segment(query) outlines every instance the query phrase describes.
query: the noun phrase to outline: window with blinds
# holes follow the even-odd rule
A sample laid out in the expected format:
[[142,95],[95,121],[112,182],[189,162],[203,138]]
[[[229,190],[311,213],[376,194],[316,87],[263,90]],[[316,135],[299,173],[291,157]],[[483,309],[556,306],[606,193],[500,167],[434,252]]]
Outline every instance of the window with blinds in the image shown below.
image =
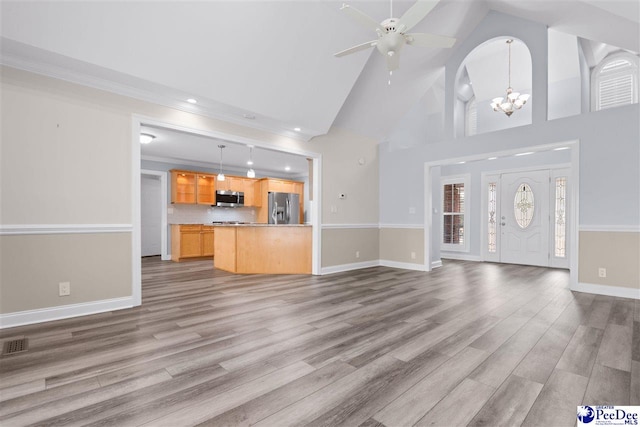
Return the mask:
[[465,225],[465,187],[464,183],[443,184],[443,244],[450,245],[464,245],[465,241],[464,233]]
[[595,95],[594,110],[598,110],[636,103],[638,102],[638,58],[633,55],[625,53],[620,53],[606,58],[595,68],[592,75],[592,87]]

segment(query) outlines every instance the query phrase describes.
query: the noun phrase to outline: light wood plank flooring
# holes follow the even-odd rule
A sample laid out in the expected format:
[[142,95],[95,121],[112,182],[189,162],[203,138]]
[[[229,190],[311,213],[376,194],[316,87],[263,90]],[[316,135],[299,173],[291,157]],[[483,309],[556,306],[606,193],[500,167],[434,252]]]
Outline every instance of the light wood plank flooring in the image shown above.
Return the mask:
[[174,263],[152,258],[143,260],[143,305],[137,308],[0,331],[2,341],[24,336],[29,338],[29,352],[0,357],[0,425],[222,426],[255,424],[261,426],[311,425],[315,426],[510,425],[571,426],[576,424],[576,406],[582,404],[640,405],[640,305],[638,301],[570,292],[567,271],[532,267],[451,261],[430,273],[378,267],[324,276],[237,276],[213,269],[210,261]]

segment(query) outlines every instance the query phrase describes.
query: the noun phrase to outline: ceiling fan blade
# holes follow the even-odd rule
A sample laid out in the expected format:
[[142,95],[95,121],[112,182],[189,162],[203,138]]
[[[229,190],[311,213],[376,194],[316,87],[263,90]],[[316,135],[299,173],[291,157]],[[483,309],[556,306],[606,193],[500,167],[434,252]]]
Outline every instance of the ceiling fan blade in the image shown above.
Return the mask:
[[367,49],[376,45],[377,41],[373,40],[375,41],[371,41],[357,45],[342,51],[334,54],[335,57],[341,57],[358,51]]
[[413,6],[408,9],[405,13],[399,20],[400,24],[399,27],[404,25],[403,32],[408,31],[418,24],[421,20],[425,18],[428,13],[438,4],[440,0],[418,0]]
[[431,34],[423,33],[412,33],[410,34],[405,34],[405,37],[407,44],[415,46],[421,46],[439,48],[450,48],[455,44],[456,39],[452,37]]
[[399,54],[395,53],[397,54],[391,55],[393,56],[386,55],[387,61],[387,66],[389,71],[393,71],[399,68]]
[[341,10],[343,11],[353,18],[353,19],[369,29],[378,30],[385,32],[384,28],[377,22],[373,19],[364,13],[353,7],[346,4],[342,5]]

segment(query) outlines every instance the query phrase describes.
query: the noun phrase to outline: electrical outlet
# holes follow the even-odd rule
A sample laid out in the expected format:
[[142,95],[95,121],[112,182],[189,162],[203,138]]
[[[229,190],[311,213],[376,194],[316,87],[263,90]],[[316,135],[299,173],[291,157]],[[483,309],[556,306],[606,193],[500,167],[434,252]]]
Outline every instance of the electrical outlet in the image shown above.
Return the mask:
[[358,258],[360,258],[360,252],[358,251],[355,252],[355,257]]
[[337,207],[338,206],[332,205],[330,209],[331,214],[332,213],[336,213],[338,212]]
[[598,274],[600,278],[606,278],[607,276],[606,268],[602,268],[602,267],[598,269]]
[[411,252],[411,259],[415,260],[416,258],[416,254],[415,252]]
[[70,294],[70,282],[60,282],[59,285],[59,296],[69,296]]

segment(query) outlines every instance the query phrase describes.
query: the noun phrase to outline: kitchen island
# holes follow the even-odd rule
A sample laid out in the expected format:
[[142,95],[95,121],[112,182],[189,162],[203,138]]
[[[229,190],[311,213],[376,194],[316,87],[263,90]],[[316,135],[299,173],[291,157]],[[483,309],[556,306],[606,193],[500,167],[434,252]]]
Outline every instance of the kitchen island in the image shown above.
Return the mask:
[[262,224],[215,224],[214,263],[215,268],[234,273],[245,274],[311,274],[312,256],[312,226],[302,224],[284,225]]

